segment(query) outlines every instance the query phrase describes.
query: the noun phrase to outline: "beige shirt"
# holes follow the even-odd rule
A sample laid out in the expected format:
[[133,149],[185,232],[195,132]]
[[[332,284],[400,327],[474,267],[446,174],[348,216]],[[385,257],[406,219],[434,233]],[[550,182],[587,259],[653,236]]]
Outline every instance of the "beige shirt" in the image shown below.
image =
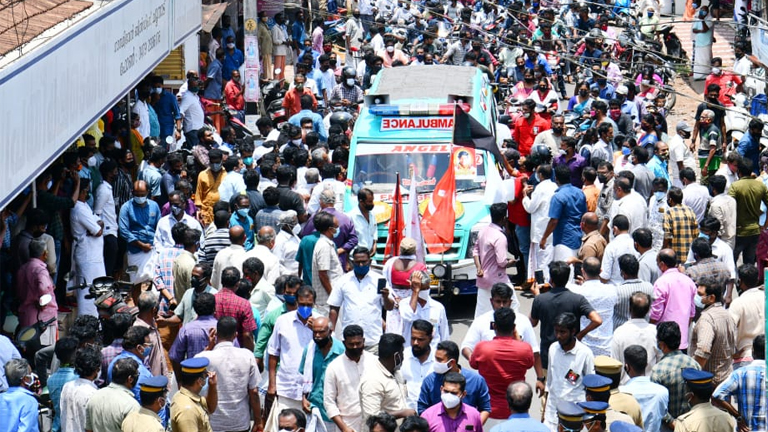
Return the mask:
[[690,411],[678,417],[675,423],[675,432],[715,432],[730,431],[734,430],[736,422],[729,414],[719,409],[712,406],[710,402],[701,403],[692,407]]
[[323,399],[328,418],[332,418],[340,415],[345,424],[356,431],[364,431],[363,415],[358,386],[366,369],[375,368],[379,360],[372,354],[364,350],[358,363],[353,361],[343,353],[328,365],[325,374]]
[[111,382],[108,386],[95,392],[88,402],[86,409],[86,418],[85,429],[97,432],[121,432],[121,427],[124,419],[133,411],[138,411],[140,407],[139,403],[135,400],[133,392],[124,386]]
[[735,245],[736,227],[736,219],[734,216],[737,210],[737,205],[735,199],[725,193],[716,196],[711,199],[708,215],[716,218],[722,224],[719,232],[718,237],[733,249]]
[[210,285],[219,290],[221,289],[221,274],[224,268],[231,266],[238,268],[238,270],[242,271],[242,264],[245,260],[247,258],[245,248],[241,245],[233,244],[217,253],[212,270]]
[[752,344],[755,337],[760,334],[764,334],[765,328],[765,291],[762,287],[750,289],[744,292],[736,299],[732,303],[728,311],[736,324],[737,332],[736,350],[734,354],[734,359],[752,356]]
[[191,274],[197,261],[194,255],[184,249],[179,256],[175,258],[172,264],[173,288],[174,297],[178,302],[182,299],[184,294],[191,286]]
[[171,429],[175,432],[212,432],[209,417],[207,403],[204,397],[194,394],[185,388],[182,388],[174,395],[171,406]]
[[[150,353],[148,361],[148,367],[153,376],[168,376],[169,374],[168,365],[166,359],[166,355],[159,332],[156,326],[151,325],[148,323],[137,317],[133,326],[149,328],[150,332],[148,336],[153,347]],[[147,363],[146,358],[144,363]]]
[[122,432],[165,432],[160,419],[156,413],[143,407],[142,407],[137,411],[131,412],[125,419],[122,424]]
[[391,373],[377,360],[374,367],[366,368],[360,382],[359,391],[361,405],[364,422],[368,417],[376,415],[383,411],[391,414],[394,412],[406,409],[406,391],[403,379],[399,372]]

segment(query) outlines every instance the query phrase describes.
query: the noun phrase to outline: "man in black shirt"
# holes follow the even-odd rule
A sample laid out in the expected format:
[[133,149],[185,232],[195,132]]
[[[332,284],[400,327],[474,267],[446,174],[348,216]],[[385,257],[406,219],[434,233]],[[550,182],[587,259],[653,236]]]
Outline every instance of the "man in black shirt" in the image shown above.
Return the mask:
[[296,211],[299,222],[303,223],[309,218],[304,205],[304,201],[300,195],[292,190],[297,180],[296,168],[290,165],[281,165],[277,170],[276,177],[278,184],[277,189],[280,193],[279,206],[282,211],[292,210]]

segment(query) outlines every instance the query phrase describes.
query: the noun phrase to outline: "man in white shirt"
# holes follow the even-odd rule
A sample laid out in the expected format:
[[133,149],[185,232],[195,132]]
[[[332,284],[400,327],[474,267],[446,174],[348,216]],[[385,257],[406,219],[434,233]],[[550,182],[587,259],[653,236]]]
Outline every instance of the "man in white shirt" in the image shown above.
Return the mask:
[[278,219],[280,230],[277,234],[272,252],[279,262],[279,274],[289,274],[298,275],[298,263],[296,260],[296,256],[300,242],[300,240],[297,234],[300,230],[297,214],[294,210],[287,210],[282,213]]
[[60,401],[60,410],[61,416],[60,431],[65,432],[84,431],[86,424],[86,407],[91,397],[99,388],[93,382],[99,375],[102,357],[99,348],[94,346],[86,346],[78,349],[74,362],[74,368],[78,378],[65,384],[61,392]]
[[[276,396],[272,409],[279,412],[287,408],[303,409],[302,405],[303,391],[303,379],[299,371],[299,367],[304,349],[313,339],[313,333],[311,327],[315,294],[311,287],[303,286],[296,293],[298,307],[296,311],[286,312],[276,320],[268,345],[269,363],[269,375],[267,395],[267,401],[274,400]],[[266,423],[265,430],[273,430],[272,425]]]
[[[104,224],[93,212],[86,202],[90,195],[90,179],[81,179],[78,200],[70,213],[70,218],[73,241],[73,254],[74,268],[76,275],[75,282],[89,284],[96,278],[105,276],[104,258],[103,251],[104,245],[102,236]],[[79,289],[77,293],[78,315],[86,315],[99,316],[93,299],[86,299],[85,296],[89,294],[87,289]]]
[[231,198],[237,195],[244,194],[246,190],[246,187],[243,176],[240,171],[243,167],[240,158],[235,156],[229,156],[222,164],[227,174],[220,184],[218,190],[220,201],[230,202]]
[[246,349],[234,346],[233,342],[237,335],[237,321],[234,317],[224,316],[219,319],[216,328],[217,343],[213,349],[201,352],[195,356],[209,359],[208,370],[216,373],[218,402],[216,410],[209,417],[211,428],[216,431],[249,430],[251,423],[251,414],[258,425],[262,422],[258,384],[261,378],[253,353]]
[[366,349],[374,351],[382,332],[382,308],[391,311],[394,307],[394,301],[389,293],[389,289],[384,286],[379,291],[380,281],[384,281],[382,274],[369,272],[371,263],[370,252],[364,247],[359,246],[352,252],[353,271],[345,274],[334,282],[334,288],[328,299],[328,304],[330,308],[330,319],[333,327],[337,329],[339,315],[341,315],[341,328],[345,329],[350,325],[359,325],[364,329],[368,343]]
[[358,387],[364,372],[367,368],[377,367],[375,363],[378,362],[375,355],[365,350],[366,338],[362,327],[354,324],[344,327],[343,340],[345,348],[345,353],[334,360],[326,367],[324,386],[324,405],[328,418],[332,420],[340,431],[351,429],[355,431],[364,431],[362,412]]
[[271,226],[263,226],[256,234],[256,238],[257,244],[249,251],[245,255],[246,259],[252,257],[260,259],[264,265],[264,276],[270,284],[274,285],[280,273],[280,265],[279,260],[272,252],[275,246],[276,232]]
[[[199,84],[199,78],[192,77],[187,80],[188,89],[182,97],[179,105],[179,109],[183,117],[183,127],[184,133],[195,132],[204,126],[204,114],[198,93],[200,89]],[[193,146],[198,144],[196,133],[188,134],[196,141],[189,144]]]
[[258,312],[260,320],[263,320],[266,315],[268,306],[276,294],[275,287],[264,276],[264,264],[259,258],[249,257],[243,263],[243,277],[251,282],[253,286],[251,290],[249,300],[252,306],[254,306]]
[[669,172],[672,185],[682,189],[683,185],[679,177],[680,171],[685,168],[689,168],[694,169],[698,164],[694,156],[689,147],[684,141],[690,138],[692,133],[693,129],[686,121],[680,121],[676,127],[677,134],[670,139],[669,146]]
[[401,372],[406,384],[407,391],[406,402],[408,408],[416,410],[417,404],[424,378],[433,372],[434,358],[434,351],[430,345],[433,339],[432,335],[434,330],[433,324],[423,319],[418,319],[412,323],[410,331],[410,343],[411,349],[405,352]]
[[158,251],[164,248],[172,248],[175,244],[170,231],[178,223],[182,223],[186,225],[190,228],[196,229],[202,233],[203,231],[201,224],[193,217],[186,213],[187,201],[186,197],[179,191],[173,191],[169,194],[170,212],[171,213],[159,219],[155,234],[154,245]]
[[244,229],[240,226],[233,226],[229,228],[230,246],[219,251],[214,261],[210,283],[216,290],[221,290],[221,274],[224,268],[232,266],[242,270],[242,264],[247,257],[246,252],[243,245],[245,244],[246,238]]
[[116,162],[110,159],[104,161],[99,167],[100,172],[103,180],[96,190],[94,201],[94,214],[99,217],[104,225],[103,239],[104,245],[104,253],[105,275],[112,275],[117,264],[118,258],[118,224],[112,184],[115,180],[117,176],[117,167]]
[[611,220],[618,215],[623,215],[627,217],[629,224],[629,234],[646,225],[647,203],[639,193],[633,190],[633,182],[634,178],[630,171],[622,171],[616,177],[614,181],[614,189],[616,197],[613,202],[611,210]]
[[683,199],[682,204],[691,208],[695,215],[697,223],[701,221],[705,216],[707,207],[710,201],[710,196],[708,188],[697,181],[695,173],[693,169],[685,168],[680,173],[680,179],[683,184]]
[[726,185],[725,192],[728,192],[730,185],[739,179],[738,168],[738,162],[740,161],[741,157],[737,151],[733,151],[728,153],[724,161],[726,163],[721,163],[720,167],[715,173],[715,175],[720,175],[725,177],[726,181]]
[[434,327],[434,332],[432,336],[432,348],[435,349],[438,342],[450,339],[449,326],[445,309],[441,303],[431,298],[430,293],[430,278],[426,272],[418,271],[414,271],[411,275],[410,282],[412,291],[410,297],[401,299],[398,306],[403,323],[403,336],[407,344],[410,344],[411,334],[411,327],[415,321],[421,319],[430,322]]
[[756,336],[765,332],[765,291],[764,286],[758,283],[758,269],[753,265],[746,264],[739,267],[739,297],[733,301],[728,310],[736,325],[737,331],[736,349],[733,366],[734,370],[746,365],[753,360],[752,344]]
[[736,225],[736,219],[737,205],[735,199],[726,193],[727,185],[726,179],[722,176],[715,175],[709,178],[709,186],[711,197],[710,206],[708,212],[708,217],[713,217],[719,221],[721,226],[716,236],[724,242],[732,249],[735,247]]
[[640,256],[634,248],[634,240],[629,234],[629,221],[627,217],[623,215],[616,215],[612,221],[612,233],[614,237],[606,247],[603,255],[601,271],[599,277],[605,283],[610,283],[616,286],[622,284],[624,280],[619,267],[619,258],[625,254],[630,254],[636,257]]
[[367,188],[361,188],[357,195],[358,201],[358,205],[348,213],[354,225],[358,240],[358,247],[366,247],[371,253],[371,255],[375,254],[376,248],[376,242],[378,235],[378,226],[373,212],[374,206],[374,196],[372,191]]
[[[630,299],[630,320],[618,327],[614,332],[609,356],[624,363],[624,353],[625,349],[632,345],[639,345],[645,348],[648,356],[645,370],[645,374],[649,376],[653,367],[662,356],[661,351],[657,348],[656,331],[656,326],[648,322],[645,318],[650,309],[651,299],[648,294],[641,292],[635,292]],[[630,379],[625,370],[622,370],[621,384],[624,384]]]
[[322,180],[313,190],[307,208],[308,213],[313,214],[320,210],[320,196],[325,189],[330,188],[335,192],[336,198],[334,207],[339,211],[343,211],[344,196],[346,193],[346,187],[343,182],[336,180],[340,170],[340,166],[326,162],[320,169]]
[[549,219],[549,208],[551,200],[558,187],[552,180],[552,169],[551,165],[542,165],[538,167],[536,174],[541,181],[537,184],[535,189],[529,185],[524,189],[523,207],[531,216],[530,250],[528,275],[532,275],[537,270],[543,270],[546,278],[548,274],[548,264],[552,260],[554,248],[553,244],[552,235],[547,240],[547,244],[545,249],[541,249],[539,243],[546,229]]
[[[591,349],[594,355],[610,355],[610,351],[613,329],[613,316],[614,308],[617,302],[617,291],[614,285],[604,283],[599,279],[601,262],[597,257],[587,257],[582,264],[582,276],[584,281],[581,285],[573,284],[568,288],[572,291],[585,297],[593,308],[602,318],[602,325],[582,338],[582,342]],[[590,321],[588,317],[581,317],[581,327],[584,328],[589,325]]]

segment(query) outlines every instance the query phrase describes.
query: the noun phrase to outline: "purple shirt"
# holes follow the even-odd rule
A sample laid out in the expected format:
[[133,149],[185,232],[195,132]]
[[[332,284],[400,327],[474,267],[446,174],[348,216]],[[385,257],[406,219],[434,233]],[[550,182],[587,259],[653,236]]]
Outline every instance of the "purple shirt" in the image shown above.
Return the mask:
[[[329,207],[321,210],[332,215],[337,218],[339,225],[339,234],[332,239],[337,248],[342,248],[347,251],[351,251],[357,246],[358,242],[357,234],[352,219],[343,213],[333,207]],[[307,221],[305,226],[300,233],[302,238],[307,235],[311,234],[315,231],[314,222],[314,216]],[[338,257],[344,269],[346,266],[348,253],[344,253]]]
[[192,358],[199,353],[205,350],[209,343],[208,335],[209,329],[216,328],[217,320],[212,314],[207,316],[200,316],[196,319],[181,327],[177,337],[172,346],[169,355],[171,360],[178,363],[188,358]]
[[587,166],[587,160],[577,152],[572,158],[566,161],[566,155],[559,155],[554,160],[554,166],[567,165],[571,172],[571,184],[579,189],[583,186],[582,175],[583,168]]
[[448,432],[465,431],[468,426],[472,426],[474,432],[483,432],[483,426],[480,414],[475,408],[469,405],[462,403],[458,414],[455,419],[451,418],[445,411],[443,403],[441,402],[434,405],[423,412],[421,416],[429,423],[430,432]]
[[[46,263],[38,258],[32,258],[17,271],[16,276],[16,292],[21,304],[19,307],[19,326],[24,327],[34,325],[38,320],[45,321],[56,317],[58,309],[54,292],[55,286],[48,271]],[[41,311],[38,307],[40,297],[46,294],[52,295],[52,299]]]
[[697,287],[690,277],[682,273],[676,268],[670,268],[663,273],[654,284],[653,301],[651,308],[650,319],[655,322],[674,321],[679,325],[681,333],[680,349],[686,349],[688,345],[688,332],[690,321],[694,316],[696,311],[693,297],[697,294]]
[[507,238],[500,226],[492,223],[480,231],[478,237],[473,249],[473,257],[478,256],[480,260],[483,276],[477,278],[477,287],[483,289],[490,289],[496,283],[508,283],[509,279],[506,273],[507,253]]

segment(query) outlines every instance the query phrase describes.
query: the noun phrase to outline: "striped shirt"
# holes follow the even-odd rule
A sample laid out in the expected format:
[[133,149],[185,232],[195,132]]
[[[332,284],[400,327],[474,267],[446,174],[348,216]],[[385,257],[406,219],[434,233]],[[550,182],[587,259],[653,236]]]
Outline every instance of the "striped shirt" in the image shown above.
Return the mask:
[[616,286],[617,301],[614,307],[613,320],[613,328],[614,330],[619,327],[630,319],[630,298],[634,292],[640,291],[648,295],[653,299],[653,286],[649,282],[638,279],[625,280],[622,284]]
[[723,382],[716,389],[712,397],[726,401],[731,397],[735,395],[738,405],[738,411],[752,431],[765,431],[767,427],[766,392],[765,384],[766,366],[765,360],[754,360],[751,364],[735,371]]
[[699,234],[698,229],[696,215],[690,207],[679,204],[668,208],[664,216],[664,231],[665,239],[671,239],[671,247],[675,252],[678,259],[682,261],[686,255],[691,244]]
[[735,351],[737,331],[735,323],[726,309],[719,302],[706,306],[693,330],[691,341],[691,347],[695,356],[707,359],[704,370],[713,373],[715,386],[721,383],[731,374],[733,362],[732,356]]
[[212,233],[206,237],[204,246],[200,252],[200,262],[209,263],[213,263],[218,252],[230,246],[231,244],[229,236],[229,229],[225,227],[217,229]]

